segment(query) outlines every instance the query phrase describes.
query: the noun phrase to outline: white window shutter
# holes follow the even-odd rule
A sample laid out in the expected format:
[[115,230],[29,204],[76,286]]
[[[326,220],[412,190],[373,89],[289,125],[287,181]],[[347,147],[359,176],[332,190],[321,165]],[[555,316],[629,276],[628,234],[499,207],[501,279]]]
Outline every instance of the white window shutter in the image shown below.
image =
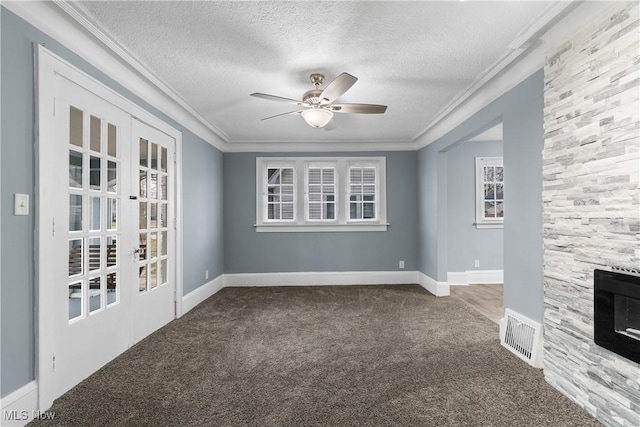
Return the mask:
[[377,217],[377,205],[376,194],[377,190],[376,173],[376,167],[372,166],[361,167],[359,166],[352,166],[349,170],[349,218],[352,220],[375,220]]
[[307,178],[307,217],[309,221],[332,221],[336,219],[336,199],[335,195],[336,191],[335,167],[330,167],[314,166],[312,165],[308,167]]

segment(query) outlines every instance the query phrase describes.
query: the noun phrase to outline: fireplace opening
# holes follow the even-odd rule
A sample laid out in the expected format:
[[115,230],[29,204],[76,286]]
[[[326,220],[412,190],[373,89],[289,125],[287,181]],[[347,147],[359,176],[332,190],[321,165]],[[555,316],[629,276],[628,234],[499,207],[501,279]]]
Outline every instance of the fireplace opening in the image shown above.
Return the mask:
[[633,298],[616,294],[614,296],[614,311],[615,313],[614,328],[617,333],[623,334],[635,339],[640,340],[640,300]]
[[594,270],[594,339],[596,344],[640,364],[640,276],[609,271]]

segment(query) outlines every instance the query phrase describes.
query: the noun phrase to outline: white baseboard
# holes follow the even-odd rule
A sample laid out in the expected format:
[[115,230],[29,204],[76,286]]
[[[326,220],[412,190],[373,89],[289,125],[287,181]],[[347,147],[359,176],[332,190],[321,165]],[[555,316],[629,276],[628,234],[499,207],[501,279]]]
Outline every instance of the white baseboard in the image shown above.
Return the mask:
[[447,275],[447,282],[451,285],[468,285],[468,277],[467,272],[448,272]]
[[219,291],[224,287],[224,275],[219,275],[219,276],[182,297],[182,315],[183,315]]
[[447,272],[447,280],[450,285],[459,285],[482,284],[503,284],[503,270],[470,270],[462,272]]
[[38,410],[38,388],[37,381],[33,380],[22,387],[6,396],[0,402],[1,414],[0,425],[5,426],[23,426],[34,419],[34,417],[40,417],[40,413]]
[[504,282],[503,275],[503,270],[478,270],[474,271],[468,271],[468,284],[501,284]]
[[263,286],[314,286],[337,285],[368,285],[391,284],[404,284],[417,282],[416,271],[369,271],[365,272],[301,272],[225,274],[224,277],[224,286],[242,287]]
[[444,296],[450,296],[450,288],[448,282],[439,282],[432,278],[426,275],[421,272],[418,272],[418,283],[428,291],[434,295],[439,297]]

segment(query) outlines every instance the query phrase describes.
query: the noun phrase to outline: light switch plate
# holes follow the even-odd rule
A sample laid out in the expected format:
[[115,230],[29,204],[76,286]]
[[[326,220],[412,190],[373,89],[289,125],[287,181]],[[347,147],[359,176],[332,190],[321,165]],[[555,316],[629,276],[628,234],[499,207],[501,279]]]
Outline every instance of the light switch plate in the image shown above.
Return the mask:
[[16,193],[14,196],[14,215],[29,215],[29,194],[20,194]]

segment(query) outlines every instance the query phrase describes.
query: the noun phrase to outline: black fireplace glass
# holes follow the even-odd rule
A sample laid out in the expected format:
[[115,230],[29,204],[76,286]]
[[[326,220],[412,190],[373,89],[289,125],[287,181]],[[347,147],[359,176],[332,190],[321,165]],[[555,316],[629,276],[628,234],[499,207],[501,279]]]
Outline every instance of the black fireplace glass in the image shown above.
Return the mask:
[[594,340],[596,344],[632,361],[640,364],[640,276],[612,271],[594,270]]
[[640,299],[637,299],[622,295],[616,294],[614,296],[614,328],[616,332],[630,337],[635,339],[640,340]]

